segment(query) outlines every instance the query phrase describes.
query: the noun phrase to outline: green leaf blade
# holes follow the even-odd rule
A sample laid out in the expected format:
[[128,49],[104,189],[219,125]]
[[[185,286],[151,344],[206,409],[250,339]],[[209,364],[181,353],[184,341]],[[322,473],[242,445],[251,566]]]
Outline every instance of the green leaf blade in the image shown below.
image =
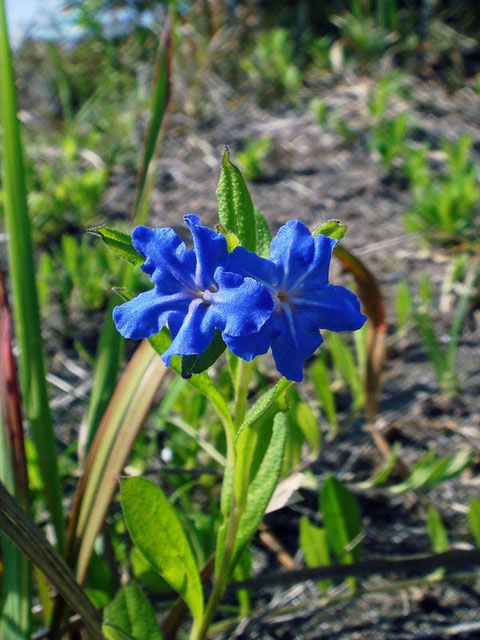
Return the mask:
[[359,559],[359,547],[349,550],[352,544],[359,536],[362,530],[361,514],[355,497],[352,492],[333,476],[329,476],[324,483],[321,492],[321,504],[325,526],[330,544],[338,557],[343,563],[349,564]]
[[217,190],[217,197],[219,208],[219,218],[222,225],[237,236],[241,244],[249,251],[256,251],[256,228],[254,210],[252,199],[244,179],[239,169],[230,161],[229,152],[227,147],[222,160],[222,165],[220,178]]
[[104,608],[104,622],[103,629],[107,637],[113,640],[127,638],[131,638],[135,640],[162,640],[162,634],[156,620],[155,614],[149,602],[140,588],[135,583],[121,589],[116,595],[113,601]]
[[145,259],[137,252],[132,243],[131,236],[126,233],[109,227],[105,225],[93,227],[87,228],[87,232],[93,235],[100,237],[107,247],[118,256],[130,264],[137,267],[144,263]]
[[188,540],[175,510],[160,488],[150,481],[143,478],[134,477],[121,479],[121,502],[127,526],[133,541],[150,563],[170,585],[174,590],[178,592],[188,605],[196,622],[201,619],[203,611],[203,594],[197,566]]
[[256,251],[261,257],[268,258],[270,254],[270,247],[272,236],[268,223],[260,211],[256,209],[254,210],[256,234]]

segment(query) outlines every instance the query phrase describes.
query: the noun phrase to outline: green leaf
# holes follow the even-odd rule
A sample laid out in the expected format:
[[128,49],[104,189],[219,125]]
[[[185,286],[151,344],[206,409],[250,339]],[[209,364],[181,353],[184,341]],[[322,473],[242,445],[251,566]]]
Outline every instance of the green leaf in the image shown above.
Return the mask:
[[479,548],[480,546],[480,499],[473,499],[469,502],[468,517],[469,524],[476,543]]
[[138,581],[151,593],[163,593],[171,591],[169,584],[156,572],[142,553],[137,547],[133,547],[130,553],[129,557],[132,568],[133,574]]
[[409,477],[403,482],[390,488],[391,492],[396,494],[411,490],[432,486],[456,476],[464,470],[470,463],[472,459],[472,452],[468,450],[460,451],[454,456],[439,457],[437,453],[432,450],[420,459],[413,469]]
[[288,407],[287,402],[287,392],[292,383],[283,377],[275,386],[260,397],[247,413],[243,422],[238,431],[235,444],[236,456],[235,478],[234,483],[237,499],[241,499],[257,470],[268,447],[268,429],[265,425],[269,423],[279,411],[286,411]]
[[[162,640],[162,635],[156,620],[155,613],[141,589],[135,583],[121,589],[116,595],[113,601],[104,608],[104,631],[107,637],[116,638],[115,634],[120,632],[126,634],[126,636],[135,640]],[[110,636],[110,626],[115,633]]]
[[432,546],[433,551],[436,553],[442,553],[448,550],[449,544],[447,531],[443,523],[439,511],[432,505],[430,505],[427,510],[427,528]]
[[354,410],[358,410],[363,406],[365,399],[365,395],[363,382],[361,374],[357,368],[352,350],[345,340],[337,333],[331,332],[326,333],[326,341],[331,354],[335,369],[340,373],[351,390],[353,398],[353,406]]
[[321,234],[330,237],[334,239],[341,240],[344,236],[347,230],[347,226],[340,224],[339,220],[332,219],[324,223],[313,232],[312,235],[316,236]]
[[216,330],[214,339],[212,341],[205,351],[199,356],[195,355],[182,357],[181,374],[183,378],[190,378],[194,374],[200,374],[214,364],[226,349],[226,345],[219,330]]
[[216,229],[224,236],[227,242],[227,249],[229,253],[233,251],[237,246],[240,246],[240,241],[236,235],[232,232],[226,229],[223,225],[219,224],[220,225],[216,225]]
[[399,443],[395,443],[391,450],[390,454],[385,463],[373,477],[366,481],[358,484],[359,488],[366,489],[373,488],[381,485],[385,483],[394,469],[400,454],[400,447]]
[[358,545],[351,550],[347,550],[361,533],[362,529],[361,515],[357,501],[352,492],[334,477],[332,475],[324,481],[320,498],[323,515],[324,525],[327,532],[329,543],[337,556],[342,563],[349,564],[359,559],[360,552]]
[[219,208],[219,218],[222,225],[237,236],[241,244],[250,251],[256,251],[256,229],[253,202],[245,181],[239,169],[230,161],[228,147],[222,159],[222,165],[220,178],[217,190],[217,197]]
[[89,227],[87,230],[88,233],[100,237],[109,249],[118,256],[134,266],[140,266],[145,261],[144,257],[139,254],[133,246],[131,236],[124,232],[102,225],[103,226]]
[[105,622],[102,626],[102,630],[107,640],[137,640],[116,625],[109,622]]
[[87,586],[86,591],[88,596],[96,608],[100,609],[106,605],[112,598],[114,594],[114,585],[110,569],[104,559],[98,553],[94,552],[91,559],[87,574]]
[[[314,568],[317,567],[328,566],[331,564],[326,529],[315,526],[311,523],[307,516],[303,515],[300,520],[300,534],[299,539],[300,547],[304,553],[306,566]],[[318,584],[321,591],[326,592],[331,584],[331,580],[320,580]]]
[[270,244],[272,239],[272,235],[267,221],[259,210],[255,209],[254,211],[256,232],[256,253],[262,257],[268,258],[270,254]]
[[322,357],[317,357],[309,371],[309,375],[311,379],[316,395],[320,401],[322,410],[326,418],[331,426],[330,433],[331,438],[337,434],[339,425],[338,420],[336,406],[335,397],[331,389],[329,375],[327,367]]
[[161,489],[152,482],[143,478],[135,477],[121,479],[121,502],[127,526],[133,541],[150,563],[171,586],[185,601],[191,610],[194,618],[197,622],[201,619],[203,611],[203,593],[198,569],[191,548],[180,521],[173,507]]
[[321,433],[318,422],[309,404],[303,401],[298,401],[292,409],[293,416],[296,423],[302,432],[313,453],[317,455],[320,453],[322,444],[321,439]]

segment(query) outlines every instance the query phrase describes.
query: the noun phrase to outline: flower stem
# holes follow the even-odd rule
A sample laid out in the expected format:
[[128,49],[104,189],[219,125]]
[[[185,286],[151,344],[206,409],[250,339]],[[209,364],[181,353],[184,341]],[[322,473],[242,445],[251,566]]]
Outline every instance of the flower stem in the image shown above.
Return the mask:
[[[232,494],[232,502],[229,515],[228,525],[221,563],[216,576],[211,594],[202,620],[199,626],[192,629],[191,640],[204,640],[226,587],[230,575],[232,558],[241,517],[246,503],[246,485],[238,499]],[[252,363],[238,359],[234,379],[235,395],[233,421],[237,430],[241,424],[246,414],[247,405],[248,384],[252,370]],[[230,439],[227,448],[227,465],[234,469],[236,461],[234,447]]]
[[247,402],[248,386],[252,370],[253,362],[248,362],[239,358],[236,369],[235,384],[235,397],[234,420],[235,427],[238,429],[243,421],[247,408]]

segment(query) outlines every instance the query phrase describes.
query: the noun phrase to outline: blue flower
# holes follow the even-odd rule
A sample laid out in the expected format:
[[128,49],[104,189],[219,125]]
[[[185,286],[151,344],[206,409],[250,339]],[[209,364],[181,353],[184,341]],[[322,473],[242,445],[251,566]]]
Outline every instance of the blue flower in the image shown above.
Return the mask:
[[247,337],[224,334],[224,340],[232,352],[247,360],[266,352],[270,345],[279,372],[289,380],[299,381],[303,379],[303,363],[319,347],[323,340],[318,330],[323,329],[334,331],[353,331],[362,327],[366,319],[361,313],[358,297],[344,287],[330,285],[328,281],[329,266],[333,249],[337,241],[323,235],[313,237],[307,227],[299,220],[291,220],[282,227],[272,242],[269,259],[265,259],[239,246],[229,255],[224,268],[246,277],[254,278],[268,289],[274,301],[274,308],[270,320],[256,333]]
[[[115,308],[113,312],[113,319],[120,334],[126,338],[141,339],[153,336],[167,324],[172,335],[172,343],[161,357],[168,367],[172,355],[200,355],[212,341],[216,328],[230,336],[245,337],[258,332],[271,315],[273,303],[270,293],[254,279],[235,273],[230,273],[220,266],[228,257],[226,240],[222,235],[200,224],[200,219],[194,215],[186,215],[184,219],[193,237],[194,248],[189,251],[171,228],[153,228],[138,226],[132,231],[132,244],[145,259],[141,269],[150,276],[154,288]],[[242,350],[240,345],[237,352],[242,358]]]

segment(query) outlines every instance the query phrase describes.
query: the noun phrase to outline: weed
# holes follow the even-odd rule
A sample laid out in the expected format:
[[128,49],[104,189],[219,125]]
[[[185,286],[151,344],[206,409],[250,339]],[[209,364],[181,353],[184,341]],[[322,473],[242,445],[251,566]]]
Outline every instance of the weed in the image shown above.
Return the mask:
[[285,99],[295,105],[298,101],[298,94],[302,84],[302,74],[294,62],[294,55],[295,51],[294,44],[289,32],[283,28],[270,29],[259,33],[252,53],[241,60],[240,64],[250,83],[256,90],[262,102],[266,103],[277,98]]
[[428,148],[424,147],[408,153],[404,168],[410,182],[414,202],[410,210],[405,216],[405,224],[409,231],[424,231],[428,239],[437,239],[445,243],[460,242],[462,232],[469,231],[469,235],[478,237],[478,229],[475,223],[475,217],[480,197],[480,188],[478,184],[478,168],[470,158],[471,140],[467,135],[463,135],[454,144],[443,140],[442,147],[446,157],[446,166],[444,172],[432,173],[428,161]]
[[247,178],[252,181],[259,181],[264,177],[265,171],[265,162],[272,147],[272,140],[269,138],[262,138],[257,140],[247,140],[243,150],[237,153],[237,158],[240,166]]

